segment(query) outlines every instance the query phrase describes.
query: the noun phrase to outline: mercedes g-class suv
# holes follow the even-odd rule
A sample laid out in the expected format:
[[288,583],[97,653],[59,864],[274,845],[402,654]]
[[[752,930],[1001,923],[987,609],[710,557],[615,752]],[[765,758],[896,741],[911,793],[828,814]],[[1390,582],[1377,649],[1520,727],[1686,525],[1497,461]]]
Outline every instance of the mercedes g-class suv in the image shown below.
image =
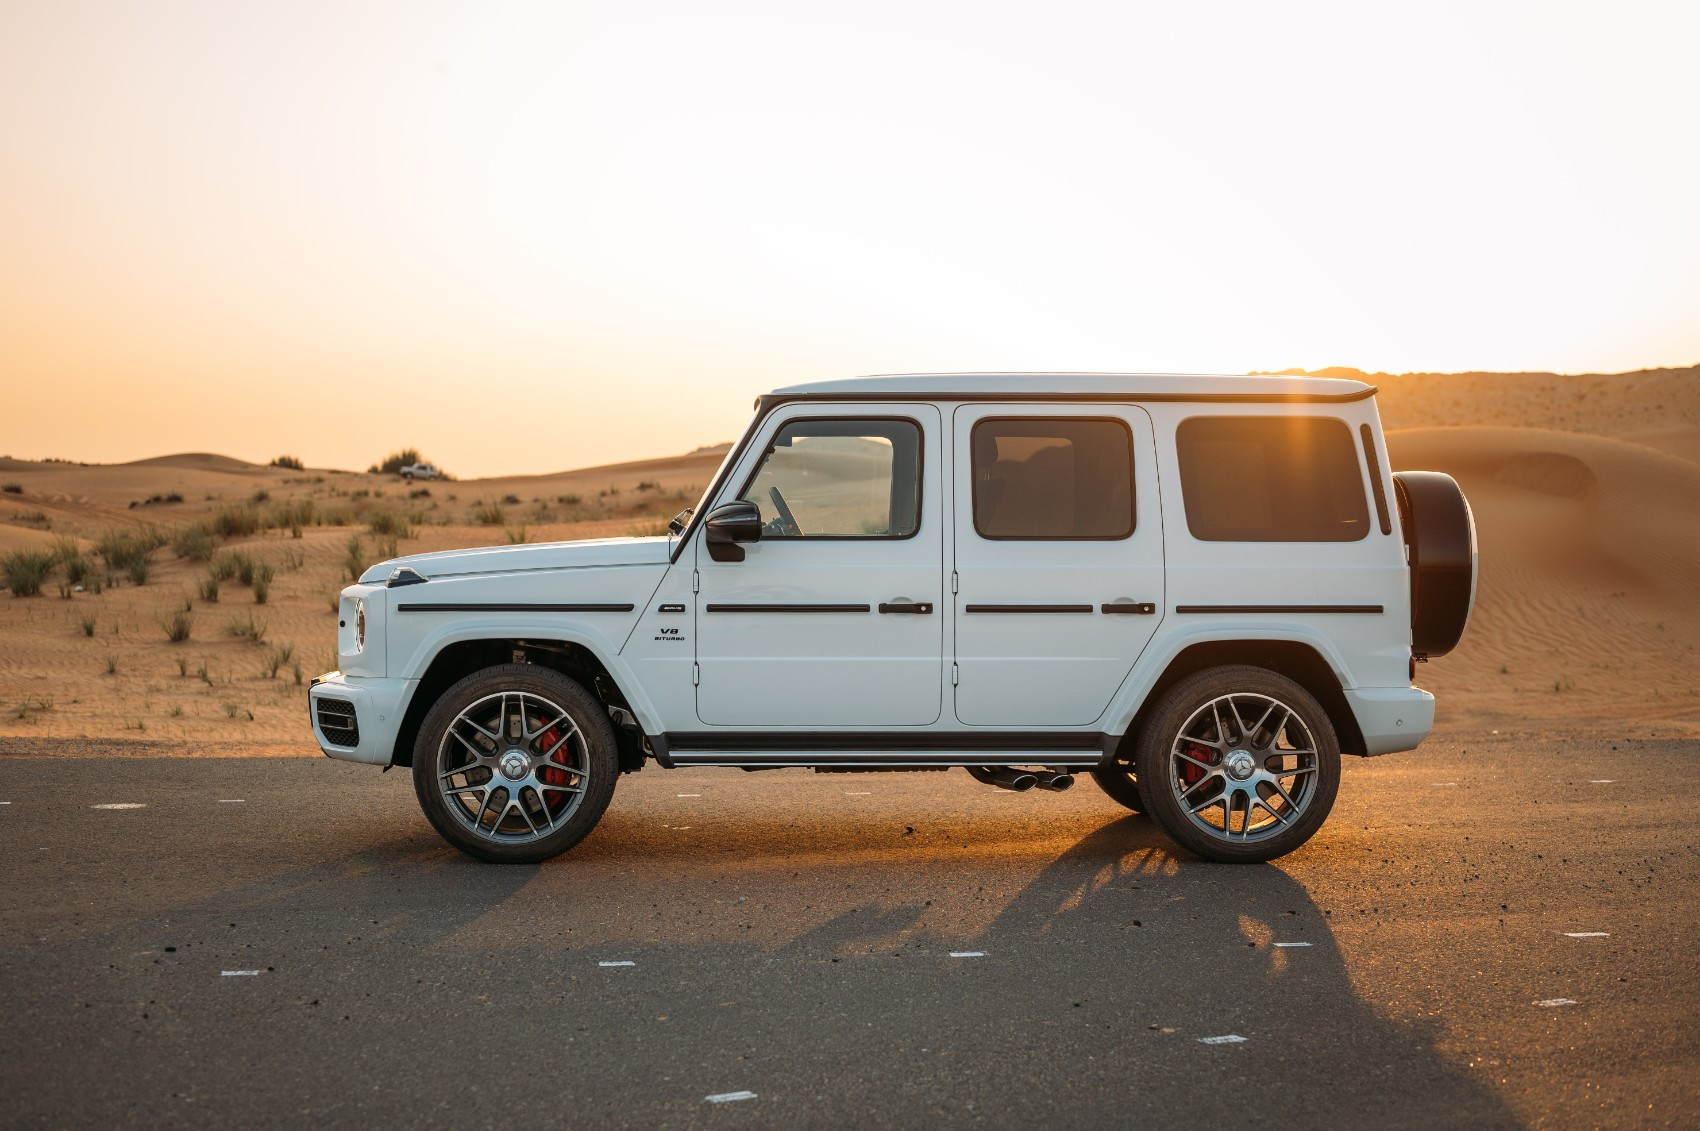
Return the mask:
[[1149,815],[1184,848],[1218,862],[1266,861],[1297,848],[1319,828],[1337,795],[1341,758],[1412,750],[1432,728],[1434,698],[1413,685],[1418,663],[1454,647],[1474,606],[1476,546],[1473,516],[1454,480],[1436,472],[1390,473],[1372,386],[1353,381],[1261,376],[961,374],[876,377],[798,385],[766,394],[696,507],[673,520],[671,536],[493,547],[404,557],[372,567],[340,597],[339,671],[314,679],[309,702],[316,740],[329,757],[410,769],[423,813],[450,844],[489,862],[537,862],[573,847],[606,811],[618,776],[645,766],[806,767],[823,772],[963,770],[1003,790],[1064,790],[1085,770],[1116,803]]

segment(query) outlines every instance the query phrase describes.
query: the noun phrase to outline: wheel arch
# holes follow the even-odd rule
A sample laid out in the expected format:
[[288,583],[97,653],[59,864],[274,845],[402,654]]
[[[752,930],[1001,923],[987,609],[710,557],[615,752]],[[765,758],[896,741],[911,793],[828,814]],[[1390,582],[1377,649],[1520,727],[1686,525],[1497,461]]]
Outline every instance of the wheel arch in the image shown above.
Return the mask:
[[1363,734],[1347,700],[1339,674],[1318,649],[1305,641],[1288,639],[1225,639],[1193,642],[1180,650],[1146,691],[1117,747],[1116,759],[1131,759],[1145,721],[1153,707],[1172,686],[1196,672],[1220,666],[1247,665],[1264,668],[1293,679],[1318,700],[1327,714],[1337,736],[1342,754],[1365,756],[1367,751]]
[[498,636],[452,641],[439,648],[415,684],[396,736],[390,764],[401,767],[411,766],[414,746],[425,717],[442,694],[464,677],[489,667],[510,663],[527,663],[547,667],[580,683],[613,714],[621,772],[640,769],[644,758],[642,731],[621,725],[617,711],[636,721],[637,714],[611,669],[592,649],[577,641]]

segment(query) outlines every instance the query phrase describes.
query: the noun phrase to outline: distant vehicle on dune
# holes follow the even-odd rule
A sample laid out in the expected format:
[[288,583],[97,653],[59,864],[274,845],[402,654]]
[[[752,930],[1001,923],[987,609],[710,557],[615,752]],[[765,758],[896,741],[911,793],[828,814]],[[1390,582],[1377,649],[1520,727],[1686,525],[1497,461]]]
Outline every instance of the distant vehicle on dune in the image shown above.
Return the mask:
[[416,479],[435,480],[438,476],[438,470],[430,463],[414,463],[400,468],[399,473],[403,479],[410,482]]

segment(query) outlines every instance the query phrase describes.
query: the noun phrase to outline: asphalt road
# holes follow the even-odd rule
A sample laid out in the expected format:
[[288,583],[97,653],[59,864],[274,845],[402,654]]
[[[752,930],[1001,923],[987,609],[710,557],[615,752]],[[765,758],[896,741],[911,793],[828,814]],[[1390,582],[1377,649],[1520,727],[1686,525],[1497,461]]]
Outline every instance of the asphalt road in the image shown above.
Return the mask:
[[1271,866],[1212,866],[1174,851],[1146,818],[1128,816],[1086,780],[1069,794],[1004,794],[959,772],[868,775],[649,770],[623,779],[604,824],[572,854],[540,867],[481,866],[444,846],[417,812],[407,776],[317,759],[0,759],[0,1126],[152,1125],[791,1127],[826,1126],[1693,1126],[1700,1122],[1700,1008],[1694,926],[1700,907],[1700,808],[1681,783],[1700,767],[1700,742],[1481,735],[1367,763],[1349,760],[1335,814],[1309,847]]

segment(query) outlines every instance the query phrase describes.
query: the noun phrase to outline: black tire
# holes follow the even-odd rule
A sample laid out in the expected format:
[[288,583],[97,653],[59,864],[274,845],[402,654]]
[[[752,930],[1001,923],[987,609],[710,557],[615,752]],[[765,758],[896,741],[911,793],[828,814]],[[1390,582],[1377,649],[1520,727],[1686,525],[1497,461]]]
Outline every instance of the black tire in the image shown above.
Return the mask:
[[1105,794],[1128,809],[1136,813],[1145,813],[1145,804],[1141,795],[1134,766],[1131,760],[1117,760],[1091,771],[1092,778]]
[[[1303,845],[1324,822],[1338,792],[1341,755],[1335,730],[1320,703],[1298,683],[1270,670],[1248,666],[1223,666],[1195,673],[1166,692],[1145,722],[1136,744],[1135,768],[1146,810],[1175,841],[1202,858],[1225,863],[1261,863],[1284,855]],[[1235,815],[1240,816],[1241,833],[1235,833]]]
[[[415,744],[412,777],[424,815],[445,840],[470,856],[493,863],[535,864],[571,849],[595,827],[612,798],[619,767],[612,724],[602,704],[580,684],[551,669],[535,665],[509,664],[484,669],[464,678],[444,692],[426,715]],[[524,776],[512,776],[502,763],[518,772],[525,763]]]
[[1412,471],[1393,474],[1403,538],[1407,546],[1410,577],[1413,653],[1430,658],[1446,655],[1456,647],[1470,619],[1474,605],[1478,572],[1478,546],[1474,518],[1467,499],[1453,477],[1440,472]]

